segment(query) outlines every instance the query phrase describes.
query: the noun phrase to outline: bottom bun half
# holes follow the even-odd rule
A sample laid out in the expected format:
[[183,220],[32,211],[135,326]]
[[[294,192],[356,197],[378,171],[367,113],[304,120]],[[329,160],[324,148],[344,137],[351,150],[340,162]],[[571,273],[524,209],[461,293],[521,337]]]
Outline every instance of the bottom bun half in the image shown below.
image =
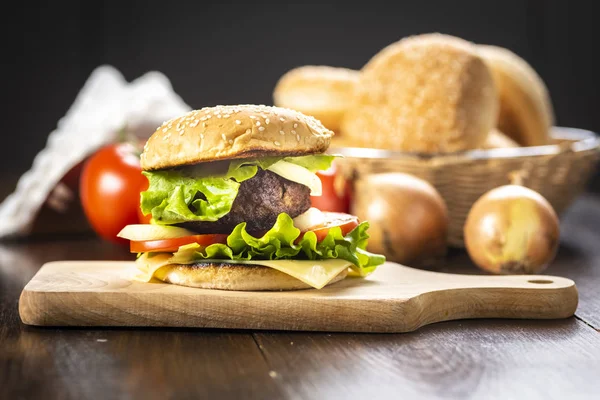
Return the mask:
[[[279,271],[265,266],[255,265],[204,263],[188,264],[173,264],[162,267],[154,273],[154,277],[165,282],[177,285],[199,288],[210,289],[252,291],[276,291],[306,289],[313,287],[291,276]],[[330,281],[327,286],[344,279],[348,273],[346,268]]]

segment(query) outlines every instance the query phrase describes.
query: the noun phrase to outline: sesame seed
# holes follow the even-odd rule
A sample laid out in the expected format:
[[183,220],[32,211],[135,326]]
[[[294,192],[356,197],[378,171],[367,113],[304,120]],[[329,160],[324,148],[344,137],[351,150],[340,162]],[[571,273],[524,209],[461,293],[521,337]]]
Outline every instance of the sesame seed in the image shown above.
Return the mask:
[[293,125],[293,128],[297,128],[298,126],[297,122],[296,124],[295,122]]
[[181,136],[184,134],[184,130],[181,130],[179,133],[180,137]]
[[176,130],[180,130],[181,128],[181,123],[178,123],[176,126]]
[[230,114],[225,114],[224,113],[223,118],[229,118],[230,116]]
[[262,132],[263,130],[264,132],[265,128],[261,126],[257,129]]
[[281,122],[285,122],[285,118],[281,117],[279,118]]
[[300,135],[297,135],[296,137],[298,142],[300,142]]
[[276,146],[280,146],[281,145],[280,142],[276,141],[274,141],[274,143]]
[[200,138],[203,139],[204,139],[204,134],[200,134]]
[[233,140],[230,139],[228,142],[229,144],[233,144]]
[[260,121],[256,121],[256,126],[260,126],[261,125]]
[[205,129],[207,125],[206,126],[206,122],[205,123],[204,121],[202,125]]
[[254,115],[248,117],[251,119],[256,119],[256,116],[252,116]]
[[226,135],[225,134],[221,134],[223,140],[226,141],[227,141]]
[[281,130],[278,132],[282,135],[285,135],[285,132],[282,130]]
[[245,132],[246,134],[250,134],[251,133],[251,129],[247,129]]
[[268,118],[266,118],[265,121],[266,124],[269,124],[270,123],[270,119]]
[[295,130],[291,130],[291,132],[293,135],[297,133],[296,132]]
[[163,132],[167,132],[168,129],[167,128],[163,128],[162,130]]
[[219,118],[221,118],[223,117],[219,114],[218,113],[217,118],[221,119]]
[[238,126],[239,124],[240,126],[241,122],[240,120],[236,120],[235,122]]

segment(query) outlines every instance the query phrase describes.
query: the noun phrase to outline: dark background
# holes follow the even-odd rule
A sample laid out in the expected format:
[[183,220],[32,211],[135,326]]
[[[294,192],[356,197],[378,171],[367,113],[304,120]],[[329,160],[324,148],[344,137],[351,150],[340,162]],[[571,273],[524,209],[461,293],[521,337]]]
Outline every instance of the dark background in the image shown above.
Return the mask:
[[[15,179],[30,167],[34,155],[44,147],[47,135],[65,113],[92,70],[102,64],[112,64],[131,80],[150,70],[159,70],[169,77],[177,93],[194,108],[215,104],[256,103],[272,104],[272,88],[281,74],[297,65],[316,64],[360,68],[381,48],[407,35],[436,31],[455,35],[479,43],[495,44],[509,48],[529,61],[546,82],[551,93],[559,125],[585,128],[600,132],[600,80],[596,63],[599,38],[595,1],[411,1],[384,2],[369,1],[328,4],[237,4],[165,1],[80,2],[10,3],[2,19],[3,57],[3,121],[2,144],[11,150],[0,161],[0,171],[6,179]],[[592,190],[600,190],[597,176]]]

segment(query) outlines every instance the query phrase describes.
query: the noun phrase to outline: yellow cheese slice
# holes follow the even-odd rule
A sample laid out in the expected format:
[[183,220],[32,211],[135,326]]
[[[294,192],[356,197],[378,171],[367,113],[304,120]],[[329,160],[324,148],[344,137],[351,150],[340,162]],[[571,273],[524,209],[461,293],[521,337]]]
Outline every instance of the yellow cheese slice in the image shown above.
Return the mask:
[[[341,259],[328,259],[326,260],[271,260],[243,261],[217,260],[202,260],[202,262],[210,262],[238,264],[259,265],[275,269],[291,276],[317,289],[321,289],[342,271],[352,266],[352,263]],[[177,258],[169,253],[163,253],[154,255],[150,257],[145,253],[137,259],[136,264],[138,270],[133,279],[143,282],[149,282],[154,276],[157,270],[164,266],[172,264],[192,264],[198,262],[198,260],[190,259],[182,261],[181,254]]]

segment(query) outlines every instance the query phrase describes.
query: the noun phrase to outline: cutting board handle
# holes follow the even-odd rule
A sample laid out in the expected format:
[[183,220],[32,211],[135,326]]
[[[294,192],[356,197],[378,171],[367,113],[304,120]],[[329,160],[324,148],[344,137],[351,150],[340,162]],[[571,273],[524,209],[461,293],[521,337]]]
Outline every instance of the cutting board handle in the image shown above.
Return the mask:
[[566,318],[574,315],[578,302],[578,292],[575,284],[572,280],[562,277],[542,275],[521,275],[499,276],[471,275],[457,275],[420,271],[428,275],[428,289],[410,299],[411,306],[417,308],[408,315],[415,316],[414,329],[431,323],[464,318],[494,318],[545,319]]

